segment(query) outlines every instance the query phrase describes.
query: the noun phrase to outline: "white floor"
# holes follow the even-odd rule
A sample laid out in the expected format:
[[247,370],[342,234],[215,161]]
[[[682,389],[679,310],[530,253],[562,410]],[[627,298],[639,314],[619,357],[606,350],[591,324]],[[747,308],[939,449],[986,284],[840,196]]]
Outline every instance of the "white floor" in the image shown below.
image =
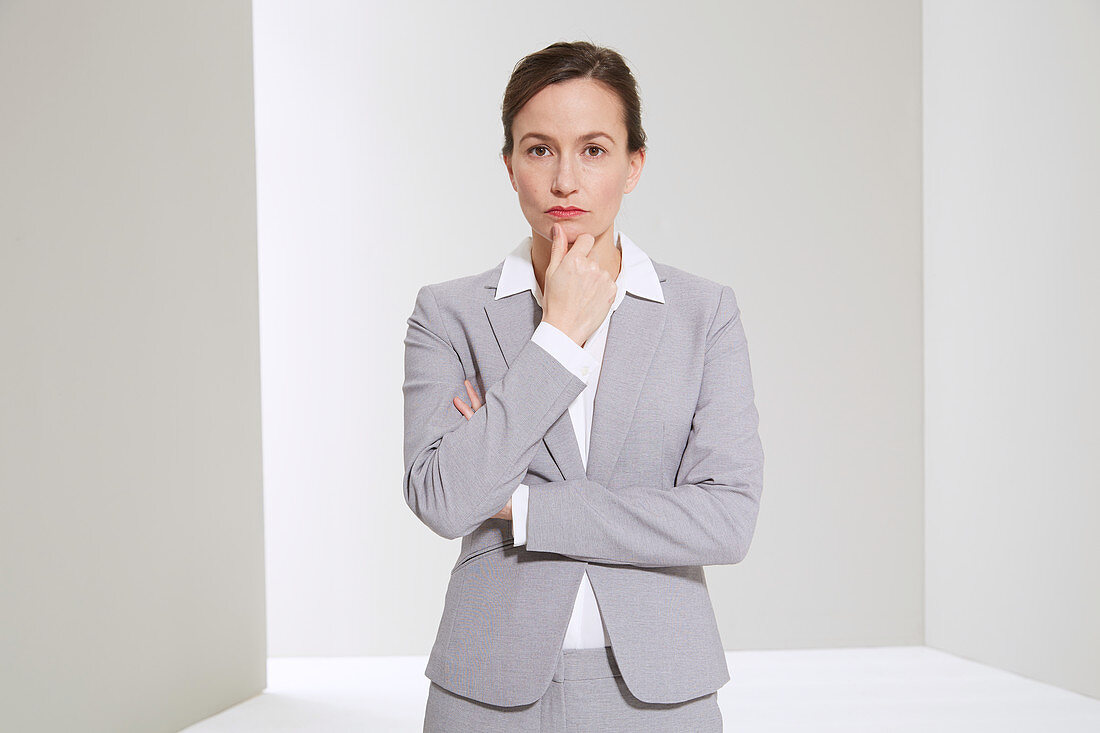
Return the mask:
[[[794,732],[895,733],[1100,733],[1100,701],[926,647],[879,647],[832,650],[739,651],[726,653],[732,679],[718,692],[726,730],[732,733]],[[267,691],[184,730],[188,733],[275,733],[285,731],[307,731],[321,733],[422,732],[422,717],[429,684],[423,673],[427,657],[370,657],[362,658],[270,658]]]

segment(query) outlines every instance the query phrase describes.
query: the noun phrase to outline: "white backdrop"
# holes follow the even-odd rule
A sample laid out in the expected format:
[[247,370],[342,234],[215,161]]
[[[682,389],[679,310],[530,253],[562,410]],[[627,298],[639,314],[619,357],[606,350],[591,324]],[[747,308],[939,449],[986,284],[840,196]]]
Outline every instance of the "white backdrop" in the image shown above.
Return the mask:
[[257,2],[254,8],[269,643],[270,655],[426,654],[430,651],[457,545],[433,534],[407,509],[402,494],[402,340],[418,287],[494,266],[528,232],[498,154],[502,139],[498,108],[512,66],[524,55],[558,40],[587,39],[620,49],[639,77],[650,149],[641,183],[627,198],[617,224],[656,259],[728,284],[738,293],[752,361],[766,462],[762,508],[752,549],[743,564],[706,569],[724,640],[729,649],[921,643],[923,614],[921,388],[920,3],[768,3],[558,2],[552,7],[479,1],[465,3]]
[[1095,448],[1100,442],[1100,297],[1097,290],[1100,246],[1100,1],[1064,0],[1046,3],[934,0],[924,2],[924,73],[926,396],[927,644],[1100,698],[1100,455]]
[[114,0],[86,3],[3,0],[0,4],[0,731],[111,733],[174,731],[263,689],[266,675],[261,403],[250,3],[213,0],[185,3]]

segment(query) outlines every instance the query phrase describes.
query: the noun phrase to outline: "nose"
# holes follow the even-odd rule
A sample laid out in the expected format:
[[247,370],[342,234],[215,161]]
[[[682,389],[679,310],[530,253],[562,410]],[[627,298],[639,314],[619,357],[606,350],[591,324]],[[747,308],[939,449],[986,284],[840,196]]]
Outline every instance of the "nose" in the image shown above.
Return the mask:
[[576,177],[573,163],[568,156],[561,156],[559,161],[552,184],[552,194],[559,196],[568,196],[576,191]]

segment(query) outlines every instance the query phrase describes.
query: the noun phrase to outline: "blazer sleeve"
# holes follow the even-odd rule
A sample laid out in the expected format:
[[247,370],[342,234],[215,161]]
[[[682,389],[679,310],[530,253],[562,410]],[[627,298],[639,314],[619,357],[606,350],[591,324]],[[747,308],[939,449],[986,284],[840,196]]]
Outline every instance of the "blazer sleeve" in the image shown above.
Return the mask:
[[404,493],[407,504],[422,522],[442,537],[452,539],[468,534],[505,505],[531,463],[546,432],[583,390],[587,384],[535,341],[528,341],[512,360],[503,377],[484,392],[482,406],[468,419],[452,404],[455,396],[465,397],[465,369],[447,334],[442,314],[430,285],[419,289],[404,340]]
[[634,485],[611,490],[592,479],[582,478],[529,485],[526,521],[526,548],[531,551],[552,552],[592,562],[653,567],[736,564],[746,556],[755,528],[763,485],[763,458],[746,338],[733,289],[724,285],[717,310],[707,335],[701,388],[676,485]]

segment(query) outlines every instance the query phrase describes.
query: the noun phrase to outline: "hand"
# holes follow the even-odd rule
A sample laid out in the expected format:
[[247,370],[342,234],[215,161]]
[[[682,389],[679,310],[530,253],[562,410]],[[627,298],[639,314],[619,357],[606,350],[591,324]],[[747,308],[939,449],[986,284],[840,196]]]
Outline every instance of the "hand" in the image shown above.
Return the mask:
[[[472,405],[468,405],[459,396],[454,398],[453,402],[457,409],[469,420],[477,410],[484,406],[482,402],[470,381],[468,379],[463,381]],[[498,518],[512,520],[511,501],[510,497],[505,506],[496,514],[491,518]]]
[[468,395],[473,406],[467,405],[461,398],[456,396],[453,401],[457,409],[469,420],[477,410],[481,408],[483,404],[474,388],[468,379],[463,381]]
[[591,234],[581,234],[568,249],[563,226],[554,223],[551,231],[553,236],[550,260],[544,278],[544,309],[543,320],[558,328],[582,346],[603,322],[617,294],[617,285],[591,254],[595,241]]

